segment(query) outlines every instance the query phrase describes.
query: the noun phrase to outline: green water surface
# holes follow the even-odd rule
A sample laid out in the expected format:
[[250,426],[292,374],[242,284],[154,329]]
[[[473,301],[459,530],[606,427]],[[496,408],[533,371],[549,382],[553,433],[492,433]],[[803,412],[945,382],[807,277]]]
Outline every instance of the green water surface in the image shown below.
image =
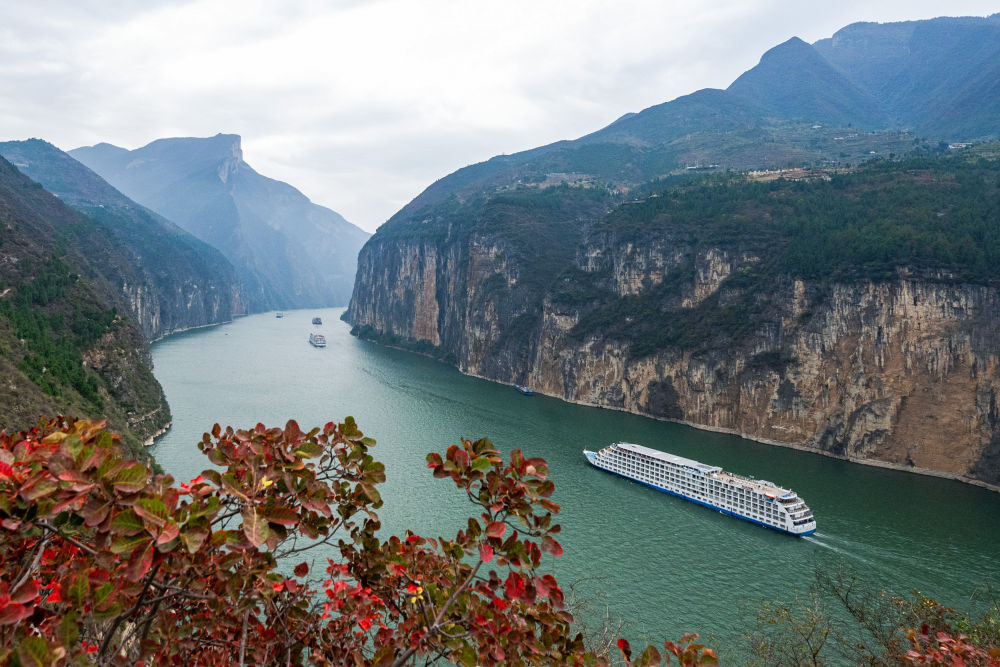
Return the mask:
[[[340,308],[250,316],[226,325],[171,336],[153,346],[155,375],[163,385],[173,413],[173,428],[154,445],[154,457],[181,482],[209,467],[194,443],[215,423],[247,428],[255,424],[282,425],[292,417],[305,429],[353,414],[364,432],[379,441],[372,453],[388,467],[381,515],[386,531],[400,532],[407,527],[427,536],[453,536],[471,512],[449,481],[431,479],[424,455],[465,438],[490,437],[502,451],[517,448],[550,461],[565,554],[550,566],[565,589],[572,587],[590,606],[583,616],[592,623],[607,610],[627,622],[626,635],[636,641],[679,637],[684,631],[697,631],[723,650],[736,645],[762,599],[787,599],[810,586],[816,563],[846,562],[876,585],[904,594],[914,588],[955,606],[967,607],[969,594],[987,581],[1000,582],[1000,494],[956,482],[864,466],[618,412],[578,406],[543,396],[525,397],[510,387],[468,377],[434,360],[354,339],[339,318]],[[773,481],[798,492],[814,511],[819,528],[813,537],[795,538],[721,514],[590,467],[581,452],[622,439]],[[319,350],[307,344],[308,333],[319,330],[329,345]],[[316,314],[325,322],[320,328],[310,324]]]

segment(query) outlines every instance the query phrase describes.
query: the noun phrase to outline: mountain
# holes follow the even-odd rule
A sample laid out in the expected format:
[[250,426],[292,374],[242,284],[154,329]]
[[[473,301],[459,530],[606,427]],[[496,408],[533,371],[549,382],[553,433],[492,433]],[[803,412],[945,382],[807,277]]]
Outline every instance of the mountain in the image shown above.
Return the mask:
[[356,266],[357,252],[370,235],[353,225],[331,210],[315,204],[292,186],[260,175],[243,160],[240,136],[220,134],[210,138],[163,138],[131,152],[105,143],[73,150],[69,153],[130,198],[150,208],[224,254],[236,268],[250,312],[279,308],[297,308],[345,305],[350,297]]
[[0,157],[0,427],[9,431],[26,428],[36,423],[39,414],[54,416],[58,413],[107,419],[134,452],[170,423],[170,413],[159,384],[152,375],[148,341],[130,316],[122,291],[105,277],[108,264],[126,268],[131,260],[105,226],[73,210]]
[[436,181],[388,220],[360,251],[354,294],[345,317],[359,336],[430,354],[482,378],[534,386],[536,391],[576,402],[620,409],[846,458],[1000,486],[1000,382],[996,360],[1000,314],[995,218],[1000,202],[996,145],[949,152],[948,143],[997,138],[997,28],[997,16],[986,19],[944,19],[898,24],[850,26],[813,46],[795,38],[777,46],[726,90],[702,90],[618,119],[595,133],[468,166]]
[[947,18],[886,24],[856,23],[839,30],[830,38],[818,41],[814,46],[818,53],[876,99],[895,125],[913,128],[921,136],[932,136],[948,140],[967,141],[987,136],[997,137],[997,119],[1000,107],[1000,13],[986,18]]
[[532,386],[535,391],[570,401],[625,410],[859,461],[1000,486],[1000,377],[995,351],[1000,348],[1000,285],[994,268],[1000,257],[995,215],[1000,208],[1000,148],[987,153],[874,164],[849,172],[805,172],[794,180],[737,174],[659,184],[637,200],[619,204],[596,188],[562,186],[499,194],[482,203],[459,205],[433,227],[380,230],[360,254],[357,286],[347,317],[359,336],[438,357],[477,377]]
[[559,142],[465,167],[435,182],[388,221],[390,225],[422,220],[453,198],[465,199],[484,193],[557,182],[592,181],[624,189],[691,168],[760,169],[859,163],[874,155],[907,154],[915,149],[934,150],[938,141],[968,141],[1000,137],[996,118],[1000,116],[1000,13],[987,18],[947,18],[891,24],[856,23],[811,46],[796,37],[767,51],[756,66],[739,77],[726,90],[704,89],[623,117],[602,129],[578,139]]
[[109,259],[96,265],[96,270],[120,292],[128,309],[151,341],[176,331],[228,321],[245,311],[233,267],[219,252],[158,215],[127,198],[82,164],[47,142],[34,140],[0,143],[0,153],[23,173],[40,184],[71,207],[89,217],[114,248]]

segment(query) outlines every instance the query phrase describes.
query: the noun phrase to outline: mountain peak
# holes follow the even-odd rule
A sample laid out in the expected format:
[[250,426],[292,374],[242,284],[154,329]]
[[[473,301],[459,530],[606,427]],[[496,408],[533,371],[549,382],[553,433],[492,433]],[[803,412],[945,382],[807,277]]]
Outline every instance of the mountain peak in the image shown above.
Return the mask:
[[241,136],[237,134],[229,134],[219,133],[210,139],[213,143],[217,142],[220,147],[226,147],[232,157],[242,161],[243,157],[241,145]]
[[787,40],[773,47],[765,52],[760,59],[762,62],[770,58],[776,57],[780,55],[783,56],[787,54],[808,51],[812,51],[812,46],[797,36],[793,36]]
[[757,104],[773,113],[789,118],[845,126],[853,123],[868,126],[880,126],[882,122],[877,103],[871,95],[857,86],[827,61],[816,48],[796,36],[766,51],[761,58],[759,64],[736,79],[727,90],[731,93]]

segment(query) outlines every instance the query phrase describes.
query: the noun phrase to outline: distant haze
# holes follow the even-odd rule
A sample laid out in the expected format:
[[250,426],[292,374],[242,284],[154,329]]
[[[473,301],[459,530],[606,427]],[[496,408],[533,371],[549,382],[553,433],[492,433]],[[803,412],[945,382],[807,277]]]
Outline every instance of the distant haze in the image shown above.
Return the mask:
[[41,137],[66,150],[103,141],[134,149],[160,137],[211,136],[221,132],[243,135],[243,154],[260,172],[294,185],[312,199],[371,231],[439,177],[473,162],[598,130],[618,117],[705,87],[725,88],[771,47],[796,35],[810,44],[856,21],[893,21],[962,15],[984,16],[998,10],[996,2],[952,1],[803,3],[784,0],[639,1],[487,2],[381,0],[326,3],[270,3],[217,0],[125,2],[38,0],[0,7],[0,140]]

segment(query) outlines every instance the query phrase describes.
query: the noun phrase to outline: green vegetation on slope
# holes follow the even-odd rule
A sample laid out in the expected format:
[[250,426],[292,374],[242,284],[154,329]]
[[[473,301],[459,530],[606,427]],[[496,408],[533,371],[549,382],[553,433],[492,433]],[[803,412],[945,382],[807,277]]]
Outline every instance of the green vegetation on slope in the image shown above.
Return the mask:
[[33,425],[41,415],[61,413],[92,417],[106,417],[135,455],[146,456],[140,444],[170,421],[169,409],[149,366],[149,344],[134,322],[121,314],[128,312],[120,291],[104,274],[108,264],[121,261],[121,252],[103,235],[101,225],[74,211],[0,158],[0,241],[4,261],[0,263],[0,428],[10,430]]
[[93,345],[110,328],[116,317],[115,309],[105,309],[92,302],[71,297],[72,289],[78,278],[60,258],[52,258],[39,272],[31,283],[22,286],[12,300],[0,300],[0,316],[8,319],[26,352],[18,366],[44,393],[59,398],[68,387],[73,389],[100,411],[104,410],[104,402],[98,392],[97,378],[87,373],[82,364],[82,353]]
[[[682,253],[684,259],[665,273],[661,283],[644,288],[638,295],[618,297],[608,271],[588,272],[570,267],[562,277],[552,299],[584,313],[573,334],[581,338],[593,335],[633,341],[632,353],[639,357],[668,346],[705,349],[740,340],[764,323],[773,309],[767,299],[776,283],[798,278],[822,283],[890,280],[909,275],[932,281],[994,285],[1000,282],[994,268],[1000,260],[1000,229],[995,218],[1000,206],[1000,162],[954,157],[873,162],[853,172],[825,174],[811,180],[754,181],[744,175],[717,175],[657,192],[641,203],[622,206],[593,226],[590,233],[613,249],[666,244]],[[696,257],[710,249],[720,249],[736,260],[747,258],[723,283],[721,289],[693,307],[681,307],[679,294],[694,281]]]

